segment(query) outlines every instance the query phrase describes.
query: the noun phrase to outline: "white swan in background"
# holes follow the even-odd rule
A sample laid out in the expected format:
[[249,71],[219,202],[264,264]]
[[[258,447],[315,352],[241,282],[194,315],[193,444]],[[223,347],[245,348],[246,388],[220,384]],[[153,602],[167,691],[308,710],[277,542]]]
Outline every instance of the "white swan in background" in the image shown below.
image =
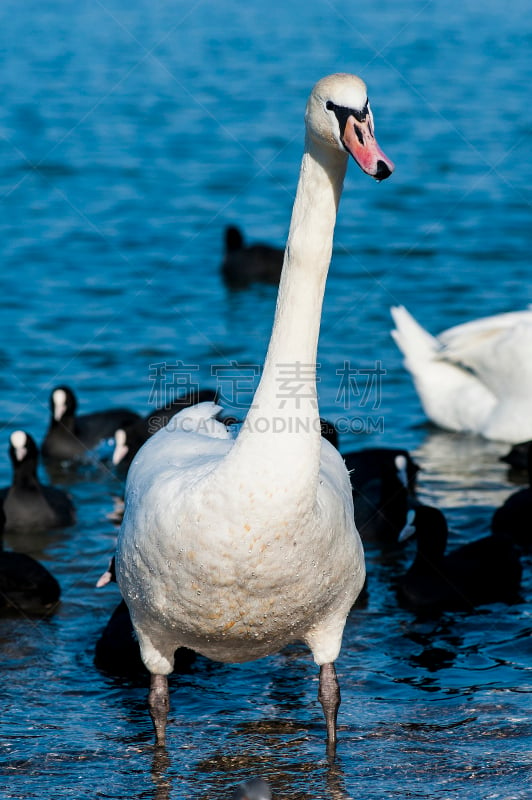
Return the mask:
[[489,439],[515,443],[532,438],[532,310],[505,313],[483,318],[450,328],[434,337],[421,327],[404,307],[398,306],[390,309],[395,326],[392,336],[405,358],[404,364],[411,373],[422,405],[427,417],[437,425],[448,430],[476,433]]
[[[275,318],[263,373],[250,410],[236,439],[215,418],[220,406],[207,402],[179,413],[141,448],[129,469],[125,499],[125,512],[117,546],[116,567],[119,586],[131,613],[145,665],[151,673],[149,705],[158,744],[164,745],[169,697],[167,679],[177,646],[186,646],[216,661],[243,662],[266,656],[295,640],[306,642],[320,668],[319,697],[324,709],[329,746],[336,741],[336,718],[340,697],[334,664],[339,652],[345,620],[363,585],[365,573],[362,545],[354,524],[351,486],[347,470],[338,451],[322,438],[316,392],[315,362],[325,281],[331,257],[334,226],[349,152],[365,172],[379,180],[389,177],[394,166],[377,146],[364,83],[357,77],[341,74],[321,79],[312,90],[306,109],[306,142],[281,277]],[[297,386],[297,399],[286,398],[287,368]]]

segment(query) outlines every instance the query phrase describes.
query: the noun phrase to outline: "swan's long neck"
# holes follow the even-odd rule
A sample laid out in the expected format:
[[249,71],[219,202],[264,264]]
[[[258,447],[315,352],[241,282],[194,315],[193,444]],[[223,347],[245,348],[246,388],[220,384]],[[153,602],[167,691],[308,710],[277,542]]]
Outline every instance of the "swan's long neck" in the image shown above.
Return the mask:
[[[256,417],[279,414],[290,415],[298,408],[302,413],[317,415],[315,367],[322,306],[326,279],[331,258],[334,227],[348,158],[335,151],[323,153],[323,148],[314,153],[308,142],[302,163],[285,254],[272,333],[261,379],[248,418],[250,422]],[[298,402],[287,400],[288,389],[297,387]]]
[[272,333],[261,379],[245,422],[233,449],[236,456],[249,446],[255,449],[259,460],[265,463],[272,457],[279,468],[289,474],[291,470],[307,466],[317,475],[319,466],[320,432],[316,385],[316,360],[321,314],[326,278],[331,258],[334,227],[347,164],[347,155],[339,151],[317,146],[307,137],[285,254]]

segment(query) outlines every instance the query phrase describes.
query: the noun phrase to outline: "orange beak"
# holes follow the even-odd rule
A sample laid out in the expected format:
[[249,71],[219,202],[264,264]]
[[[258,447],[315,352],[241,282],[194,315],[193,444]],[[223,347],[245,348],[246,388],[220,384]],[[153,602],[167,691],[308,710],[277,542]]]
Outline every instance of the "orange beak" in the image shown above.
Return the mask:
[[387,158],[379,146],[374,135],[372,112],[368,109],[367,113],[363,120],[358,120],[351,114],[347,118],[342,138],[343,144],[364,172],[379,181],[383,180],[389,177],[395,168],[393,162]]

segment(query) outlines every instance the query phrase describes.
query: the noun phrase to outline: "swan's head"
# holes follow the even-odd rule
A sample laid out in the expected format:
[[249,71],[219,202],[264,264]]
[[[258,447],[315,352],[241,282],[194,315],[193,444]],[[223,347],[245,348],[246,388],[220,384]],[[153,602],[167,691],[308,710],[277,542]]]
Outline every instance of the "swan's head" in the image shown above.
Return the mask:
[[366,87],[363,81],[355,75],[340,73],[322,78],[313,88],[306,109],[306,123],[308,135],[316,142],[341,151],[350,153],[364,172],[380,181],[386,179],[394,171],[394,164],[385,155],[379,147],[374,134],[373,117],[368,100]]

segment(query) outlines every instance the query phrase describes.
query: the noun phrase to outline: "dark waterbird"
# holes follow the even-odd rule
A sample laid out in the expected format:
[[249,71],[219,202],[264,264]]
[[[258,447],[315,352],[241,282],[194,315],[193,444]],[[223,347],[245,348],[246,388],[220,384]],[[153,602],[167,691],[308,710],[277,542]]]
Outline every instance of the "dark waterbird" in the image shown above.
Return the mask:
[[9,611],[39,615],[50,614],[54,609],[60,598],[60,587],[58,582],[50,572],[39,562],[27,554],[3,550],[3,536],[5,521],[5,516],[0,506],[0,609],[5,612]]
[[350,474],[352,489],[355,521],[359,532],[364,541],[376,540],[382,543],[397,543],[399,535],[406,523],[408,509],[416,502],[416,480],[419,468],[407,450],[399,448],[367,448],[362,450],[346,453],[343,457]]
[[445,610],[470,610],[481,605],[498,602],[515,602],[518,598],[522,570],[519,555],[511,540],[503,536],[487,536],[465,544],[445,555],[448,536],[447,522],[442,512],[437,508],[421,505],[409,513],[409,523],[403,539],[415,534],[417,541],[417,551],[413,564],[398,581],[398,597],[402,604],[418,613],[437,614]]
[[83,459],[103,440],[112,438],[116,430],[131,424],[140,418],[139,414],[124,408],[114,408],[77,416],[77,399],[73,391],[68,386],[60,386],[53,390],[50,397],[51,415],[50,424],[41,448],[42,454],[46,459],[66,461]]
[[258,282],[273,284],[277,284],[279,280],[283,263],[284,250],[264,243],[258,243],[246,245],[241,231],[235,226],[228,226],[225,230],[225,254],[221,268],[224,279],[228,285],[236,287]]
[[214,390],[206,389],[204,390],[194,390],[177,398],[170,403],[153,411],[129,425],[115,431],[115,447],[112,458],[113,465],[127,468],[142,445],[155,433],[161,428],[167,425],[173,416],[184,408],[206,401],[217,402],[218,393]]
[[508,464],[515,470],[524,472],[528,471],[529,455],[530,446],[532,442],[530,440],[513,445],[506,454],[500,457],[500,461]]
[[74,524],[76,520],[75,508],[69,494],[58,488],[41,484],[37,475],[39,452],[34,439],[26,432],[19,430],[10,435],[9,453],[13,469],[13,478],[11,486],[0,490],[0,495],[6,519],[6,530],[27,529],[49,529],[69,526]]
[[526,449],[526,466],[528,478],[528,486],[513,493],[504,502],[493,514],[491,528],[494,535],[504,534],[511,538],[515,543],[523,547],[530,547],[532,543],[532,445],[529,444]]

